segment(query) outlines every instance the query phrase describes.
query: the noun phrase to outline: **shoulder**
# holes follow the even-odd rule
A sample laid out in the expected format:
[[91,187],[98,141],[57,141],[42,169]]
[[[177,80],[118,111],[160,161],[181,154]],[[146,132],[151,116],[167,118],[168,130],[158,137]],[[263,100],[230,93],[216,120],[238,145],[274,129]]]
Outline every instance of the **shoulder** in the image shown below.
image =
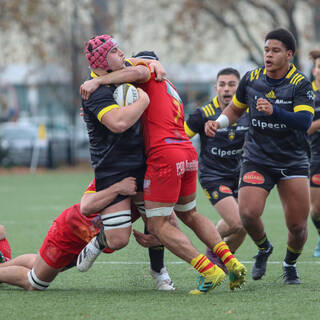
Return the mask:
[[220,114],[221,112],[221,108],[220,108],[217,96],[215,97],[205,105],[198,108],[197,109],[196,111],[204,118],[209,118],[213,117],[217,114]]
[[292,85],[297,86],[310,86],[312,89],[312,87],[311,83],[306,75],[299,70],[292,64],[290,69],[287,75],[286,76],[287,81]]
[[266,74],[265,69],[264,67],[258,67],[254,69],[250,71],[249,71],[244,75],[242,79],[243,79],[248,82],[254,82],[255,80],[259,80],[261,78]]

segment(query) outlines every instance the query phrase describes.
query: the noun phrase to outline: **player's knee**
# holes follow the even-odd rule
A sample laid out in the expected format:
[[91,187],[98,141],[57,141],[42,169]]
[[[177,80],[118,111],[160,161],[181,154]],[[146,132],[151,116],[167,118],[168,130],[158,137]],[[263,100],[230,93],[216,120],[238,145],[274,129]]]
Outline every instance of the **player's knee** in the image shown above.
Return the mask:
[[288,227],[289,232],[296,238],[300,238],[302,239],[306,237],[307,233],[307,228],[306,224],[301,224],[289,223],[287,227]]
[[187,212],[177,212],[177,215],[182,222],[188,226],[191,226],[196,219],[199,214],[195,207]]
[[25,289],[30,291],[37,290],[41,291],[45,290],[49,287],[50,283],[39,279],[35,273],[34,269],[31,269],[28,273],[28,281],[26,282]]
[[235,234],[242,234],[246,233],[246,232],[243,226],[241,221],[234,223],[230,225],[229,226],[230,230],[229,228],[230,233]]
[[111,249],[115,250],[119,250],[127,246],[129,242],[129,237],[127,236],[121,236],[117,237],[113,237],[109,239],[108,237],[108,245]]

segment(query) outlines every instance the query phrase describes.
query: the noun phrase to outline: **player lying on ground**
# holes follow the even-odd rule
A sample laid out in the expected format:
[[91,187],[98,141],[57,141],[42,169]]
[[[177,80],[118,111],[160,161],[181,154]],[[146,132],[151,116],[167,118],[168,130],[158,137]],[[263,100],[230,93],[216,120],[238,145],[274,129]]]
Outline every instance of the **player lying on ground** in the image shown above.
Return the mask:
[[[92,214],[87,217],[80,213],[80,202],[63,211],[55,220],[50,228],[38,254],[24,254],[4,263],[0,264],[0,282],[6,283],[21,287],[27,290],[45,290],[60,272],[75,266],[78,254],[93,237],[99,232],[101,225],[100,214]],[[84,204],[90,198],[102,206],[111,201],[119,194],[124,195],[134,195],[136,192],[136,183],[134,178],[129,177],[99,192],[85,193],[83,196]],[[149,247],[160,243],[150,235],[143,235],[143,240]],[[106,253],[112,253],[113,251],[109,249],[104,251]],[[92,190],[92,184],[90,184],[87,190]],[[139,217],[138,213],[135,218]]]
[[1,263],[5,262],[11,259],[11,250],[10,245],[7,239],[6,238],[6,231],[4,226],[0,224],[0,263]]

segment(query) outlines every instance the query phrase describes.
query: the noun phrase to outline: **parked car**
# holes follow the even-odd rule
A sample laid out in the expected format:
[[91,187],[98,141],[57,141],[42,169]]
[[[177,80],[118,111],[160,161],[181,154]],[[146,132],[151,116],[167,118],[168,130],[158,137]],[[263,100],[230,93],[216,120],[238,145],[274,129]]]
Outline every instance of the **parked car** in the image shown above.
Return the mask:
[[4,156],[0,163],[4,166],[29,166],[32,164],[36,166],[40,166],[53,167],[62,162],[67,162],[70,160],[71,144],[71,139],[70,128],[49,127],[28,121],[19,121],[17,122],[7,122],[0,124],[0,141]]

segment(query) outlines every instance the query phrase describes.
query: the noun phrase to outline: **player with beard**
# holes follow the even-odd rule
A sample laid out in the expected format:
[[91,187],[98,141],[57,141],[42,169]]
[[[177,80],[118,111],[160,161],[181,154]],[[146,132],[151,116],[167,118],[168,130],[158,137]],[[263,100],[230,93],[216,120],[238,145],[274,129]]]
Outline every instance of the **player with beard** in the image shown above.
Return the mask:
[[[232,68],[226,68],[219,71],[217,75],[217,82],[215,86],[217,94],[207,105],[198,108],[192,112],[185,123],[185,131],[190,138],[198,134],[200,135],[200,144],[199,167],[198,175],[200,183],[206,195],[221,217],[217,225],[217,229],[230,248],[231,252],[235,252],[245,239],[246,233],[241,222],[237,200],[238,196],[238,187],[242,149],[246,133],[248,129],[248,118],[246,113],[235,123],[231,127],[219,129],[214,139],[207,136],[204,131],[205,123],[209,120],[216,120],[231,101],[236,91],[240,79],[240,75],[238,71]],[[217,264],[227,272],[227,270],[217,255],[212,252],[212,249],[207,248],[206,256],[213,262]]]
[[[101,85],[107,85],[111,83],[136,82],[150,96],[150,103],[148,109],[142,114],[142,123],[145,148],[147,160],[147,168],[144,181],[144,198],[148,231],[153,234],[173,253],[194,267],[200,274],[195,290],[190,291],[190,294],[205,294],[222,283],[226,276],[219,266],[213,264],[206,256],[199,253],[185,234],[170,224],[169,219],[173,209],[182,222],[192,229],[201,241],[214,250],[226,266],[230,274],[230,286],[232,290],[239,287],[244,283],[246,270],[244,266],[234,257],[211,221],[199,213],[196,208],[197,162],[197,155],[184,130],[184,111],[183,104],[175,88],[167,78],[161,82],[157,82],[154,74],[151,70],[149,64],[144,62],[135,64],[134,60],[129,59],[137,73],[136,76],[125,69],[110,73],[91,81],[94,92]],[[89,268],[95,259],[88,259],[86,264]],[[153,52],[148,52],[154,59],[158,59]],[[134,57],[144,55],[144,51]],[[144,77],[140,76],[144,71]]]
[[314,78],[312,85],[314,91],[315,97],[315,113],[314,120],[308,130],[308,134],[310,138],[311,148],[310,173],[310,182],[311,204],[311,216],[313,223],[316,228],[319,235],[318,240],[317,246],[314,251],[314,257],[320,258],[320,142],[320,97],[320,50],[314,50],[310,52],[310,56],[313,62],[313,67],[312,71]]

